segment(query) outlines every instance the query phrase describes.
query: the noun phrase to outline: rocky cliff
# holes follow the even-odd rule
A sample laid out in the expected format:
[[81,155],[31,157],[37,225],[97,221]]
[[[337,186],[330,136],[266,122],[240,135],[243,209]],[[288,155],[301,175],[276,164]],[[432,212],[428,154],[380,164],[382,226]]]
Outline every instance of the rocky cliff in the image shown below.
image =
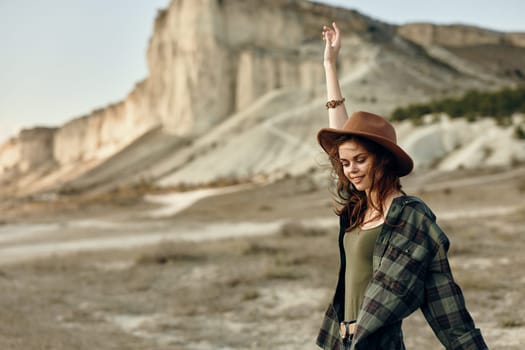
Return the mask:
[[412,23],[397,27],[397,33],[402,37],[423,46],[429,54],[439,60],[448,62],[452,66],[468,74],[487,78],[491,76],[504,76],[520,82],[525,82],[525,33],[508,33],[495,31],[477,27],[462,25],[438,25],[426,23]]
[[[469,64],[469,60],[444,49],[439,54],[420,45],[441,37],[430,27],[417,36],[413,27],[400,28],[374,20],[355,11],[336,8],[301,0],[271,0],[262,2],[254,0],[173,0],[168,8],[158,13],[147,51],[148,77],[137,84],[124,100],[73,120],[56,129],[34,132],[31,137],[20,135],[0,148],[0,179],[4,185],[4,193],[20,195],[57,189],[65,185],[78,189],[108,189],[117,184],[148,180],[164,186],[185,183],[208,183],[221,178],[242,178],[288,172],[300,174],[316,165],[315,129],[325,126],[324,83],[321,61],[323,44],[320,38],[321,25],[336,20],[345,34],[340,63],[341,83],[347,94],[348,109],[369,109],[387,115],[395,106],[476,88],[481,89],[512,84],[512,79],[497,72],[485,73]],[[472,36],[461,32],[462,39],[454,40],[458,45]],[[518,39],[508,39],[511,45],[521,45]],[[493,38],[489,30],[485,37]]]
[[405,38],[422,45],[436,45],[448,47],[459,47],[483,45],[496,45],[505,44],[518,47],[525,47],[525,33],[512,33],[500,32],[478,27],[462,25],[438,25],[427,23],[412,23],[403,25],[398,28],[398,33]]
[[21,172],[26,172],[47,162],[53,159],[53,150],[54,138],[56,129],[52,128],[39,128],[25,129],[20,132],[17,138],[12,138],[5,143],[0,148],[1,161],[0,168],[0,176],[12,170],[16,169]]

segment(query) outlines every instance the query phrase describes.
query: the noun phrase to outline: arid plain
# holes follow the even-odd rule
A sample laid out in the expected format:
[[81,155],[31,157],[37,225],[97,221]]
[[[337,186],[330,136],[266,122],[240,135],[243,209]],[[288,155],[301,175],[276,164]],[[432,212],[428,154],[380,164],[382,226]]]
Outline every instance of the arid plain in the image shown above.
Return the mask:
[[[344,35],[338,70],[348,111],[367,110],[389,116],[396,107],[458,96],[473,89],[482,91],[517,86],[525,81],[525,35],[461,25],[410,24],[401,26],[385,23],[351,9],[338,8],[307,1],[173,1],[157,14],[146,53],[148,76],[135,84],[125,98],[54,127],[23,130],[0,148],[0,350],[92,350],[316,349],[315,338],[325,310],[334,290],[338,269],[337,222],[330,193],[328,171],[319,162],[315,131],[326,126],[325,81],[321,63],[323,44],[319,37],[321,25],[336,20]],[[513,135],[525,127],[523,113],[500,122],[480,116],[475,120],[440,118],[437,114],[417,126],[405,121],[396,126],[400,143],[416,161],[416,172],[403,181],[407,193],[421,197],[432,207],[451,241],[450,260],[457,280],[465,292],[467,304],[492,350],[523,350],[525,343],[525,277],[523,273],[525,242],[525,144]],[[419,311],[403,325],[408,349],[442,349]],[[202,188],[176,194],[167,190],[192,187]]]
[[[225,189],[211,196],[205,192],[179,200],[179,207],[155,203],[174,194],[143,195],[121,192],[102,198],[72,197],[47,201],[3,204],[0,234],[1,349],[313,349],[317,330],[335,285],[338,261],[336,241],[337,230],[326,170],[314,176],[284,179],[269,185],[250,185]],[[406,191],[427,201],[436,213],[440,224],[451,240],[450,260],[457,280],[464,291],[469,309],[492,349],[522,349],[525,342],[525,277],[521,268],[524,264],[525,190],[525,166],[480,171],[464,170],[451,173],[415,173],[403,182]],[[442,349],[419,311],[403,325],[408,349]]]

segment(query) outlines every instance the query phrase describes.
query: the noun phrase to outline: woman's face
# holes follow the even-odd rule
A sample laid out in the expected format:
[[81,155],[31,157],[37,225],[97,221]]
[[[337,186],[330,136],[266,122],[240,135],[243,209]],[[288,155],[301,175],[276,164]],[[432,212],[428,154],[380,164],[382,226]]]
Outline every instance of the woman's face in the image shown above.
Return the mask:
[[354,140],[350,140],[343,143],[339,146],[339,158],[343,168],[343,173],[358,191],[368,191],[371,186],[371,171],[374,160],[373,155],[366,150],[360,143]]

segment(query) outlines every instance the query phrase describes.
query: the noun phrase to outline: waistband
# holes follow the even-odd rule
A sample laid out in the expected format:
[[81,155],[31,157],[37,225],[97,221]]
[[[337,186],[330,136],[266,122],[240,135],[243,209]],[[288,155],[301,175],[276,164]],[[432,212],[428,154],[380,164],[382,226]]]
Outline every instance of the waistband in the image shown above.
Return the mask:
[[351,339],[355,333],[356,327],[356,321],[345,321],[340,323],[340,334],[343,339],[347,339],[349,338]]

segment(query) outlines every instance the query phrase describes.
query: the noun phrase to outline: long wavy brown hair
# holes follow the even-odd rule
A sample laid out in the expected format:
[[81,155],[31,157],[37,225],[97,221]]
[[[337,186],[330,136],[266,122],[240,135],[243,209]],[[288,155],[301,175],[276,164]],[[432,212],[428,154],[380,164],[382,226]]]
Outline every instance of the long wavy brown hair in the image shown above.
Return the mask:
[[[395,170],[397,166],[396,161],[392,153],[382,146],[365,138],[352,135],[344,135],[337,139],[329,153],[329,157],[332,165],[334,175],[337,179],[337,186],[334,194],[335,200],[340,206],[335,211],[340,216],[347,213],[349,220],[349,227],[345,230],[348,231],[365,223],[365,214],[368,207],[375,209],[378,214],[370,220],[385,216],[383,205],[388,195],[397,190],[402,192],[402,187],[398,176]],[[366,195],[365,191],[358,191],[344,174],[342,164],[339,157],[339,146],[348,141],[355,141],[364,147],[366,151],[373,156],[373,162],[370,170],[371,182],[371,187],[369,192],[375,194],[374,200],[369,200]]]

